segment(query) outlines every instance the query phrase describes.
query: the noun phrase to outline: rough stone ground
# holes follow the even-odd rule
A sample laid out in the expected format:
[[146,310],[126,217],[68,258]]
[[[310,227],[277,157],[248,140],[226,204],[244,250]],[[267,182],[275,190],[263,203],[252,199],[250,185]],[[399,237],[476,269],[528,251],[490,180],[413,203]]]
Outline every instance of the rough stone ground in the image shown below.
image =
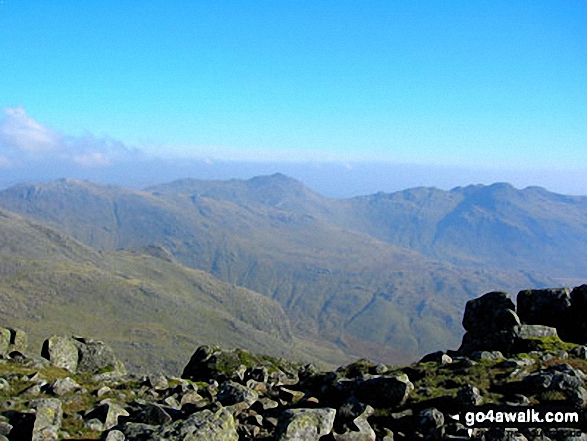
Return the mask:
[[[587,366],[587,348],[583,344],[562,342],[554,329],[545,325],[524,323],[516,314],[515,307],[506,294],[491,293],[468,303],[465,314],[467,333],[459,350],[429,354],[410,366],[393,367],[362,360],[330,372],[320,372],[311,365],[304,366],[239,350],[227,351],[208,346],[197,348],[180,377],[169,377],[157,373],[141,376],[129,374],[105,344],[86,339],[54,336],[48,338],[40,356],[27,353],[25,332],[0,328],[0,440],[18,440],[99,439],[111,441],[126,440],[319,440],[323,441],[462,440],[587,440],[587,426],[576,429],[529,428],[511,429],[469,429],[450,417],[466,406],[481,408],[489,404],[528,405],[553,404],[576,410],[585,419],[587,396],[585,385]],[[531,305],[525,297],[525,310],[540,311],[545,308]],[[552,300],[560,303],[561,295],[556,294]]]

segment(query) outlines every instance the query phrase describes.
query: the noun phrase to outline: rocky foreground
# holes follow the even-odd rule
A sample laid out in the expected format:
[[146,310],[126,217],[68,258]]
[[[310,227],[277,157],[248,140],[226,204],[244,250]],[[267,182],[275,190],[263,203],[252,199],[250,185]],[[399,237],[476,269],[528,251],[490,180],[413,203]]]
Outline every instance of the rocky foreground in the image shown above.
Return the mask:
[[517,429],[470,429],[450,417],[466,406],[481,406],[489,403],[515,405],[556,404],[574,408],[584,416],[587,408],[586,372],[587,366],[587,284],[576,288],[522,291],[517,297],[518,308],[506,293],[493,292],[467,302],[463,322],[466,332],[459,350],[431,353],[412,366],[394,367],[361,360],[332,372],[320,372],[310,364],[305,366],[240,350],[228,351],[206,345],[197,349],[179,378],[153,374],[142,376],[128,374],[107,345],[84,338],[52,336],[45,341],[40,356],[28,354],[26,333],[0,327],[0,440],[104,439],[109,441],[126,440],[334,440],[338,441],[413,440],[587,440],[587,428],[563,429],[529,427]]

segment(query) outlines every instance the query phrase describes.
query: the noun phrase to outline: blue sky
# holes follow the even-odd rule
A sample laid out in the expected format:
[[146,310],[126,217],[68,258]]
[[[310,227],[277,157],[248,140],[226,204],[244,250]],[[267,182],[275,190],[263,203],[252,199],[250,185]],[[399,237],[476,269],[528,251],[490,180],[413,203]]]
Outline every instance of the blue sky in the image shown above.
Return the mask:
[[541,182],[542,170],[568,171],[572,181],[564,190],[587,193],[584,162],[587,138],[587,5],[584,1],[362,1],[139,1],[46,1],[4,0],[0,5],[0,166],[7,170],[29,162],[53,160],[76,167],[106,167],[126,156],[205,159],[206,163],[217,161],[296,163],[334,162],[348,165],[370,163],[413,164],[454,170],[458,168],[492,170],[485,179],[511,180],[517,170],[528,178],[518,185],[549,185],[557,179]]

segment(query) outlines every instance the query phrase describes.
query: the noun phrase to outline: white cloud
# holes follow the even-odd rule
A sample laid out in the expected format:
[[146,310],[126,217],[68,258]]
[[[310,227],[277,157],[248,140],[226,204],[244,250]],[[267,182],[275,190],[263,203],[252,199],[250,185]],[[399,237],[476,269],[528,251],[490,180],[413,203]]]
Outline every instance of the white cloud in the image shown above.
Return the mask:
[[62,136],[58,133],[40,124],[32,118],[28,116],[25,110],[21,106],[16,108],[4,108],[5,117],[0,124],[0,142],[18,150],[38,154],[48,153],[58,150],[59,146],[62,141]]
[[86,167],[104,166],[128,157],[134,152],[128,149],[122,142],[109,138],[98,138],[89,132],[83,136],[67,136],[38,122],[27,114],[24,108],[20,107],[2,109],[5,117],[0,120],[0,166],[7,166],[12,164],[43,160],[54,160]]

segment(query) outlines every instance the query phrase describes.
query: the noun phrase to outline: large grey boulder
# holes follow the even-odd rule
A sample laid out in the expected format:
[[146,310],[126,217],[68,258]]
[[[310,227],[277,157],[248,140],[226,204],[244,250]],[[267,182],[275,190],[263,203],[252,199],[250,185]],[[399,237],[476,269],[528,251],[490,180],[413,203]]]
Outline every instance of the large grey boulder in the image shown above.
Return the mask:
[[100,373],[109,372],[119,375],[126,373],[124,366],[115,356],[111,348],[103,342],[76,337],[51,336],[43,342],[41,355],[48,360],[54,365],[65,369],[74,373]]
[[285,411],[281,416],[278,423],[276,439],[279,441],[319,441],[320,438],[331,433],[332,431],[336,414],[336,410],[331,408],[321,408],[315,409],[302,408],[298,409],[290,409]]
[[78,349],[72,338],[59,336],[54,335],[45,340],[42,347],[41,355],[48,360],[55,366],[65,369],[73,373],[77,372],[78,361],[79,357],[78,353]]
[[126,372],[123,365],[116,357],[113,351],[109,346],[102,342],[83,338],[75,337],[73,341],[78,351],[78,364],[77,371],[82,373],[111,372],[115,372],[122,375]]
[[550,288],[552,289],[528,290],[520,291],[517,296],[517,313],[521,321],[526,324],[535,325],[542,325],[556,328],[560,325],[571,306],[571,301],[570,290],[567,288]]

